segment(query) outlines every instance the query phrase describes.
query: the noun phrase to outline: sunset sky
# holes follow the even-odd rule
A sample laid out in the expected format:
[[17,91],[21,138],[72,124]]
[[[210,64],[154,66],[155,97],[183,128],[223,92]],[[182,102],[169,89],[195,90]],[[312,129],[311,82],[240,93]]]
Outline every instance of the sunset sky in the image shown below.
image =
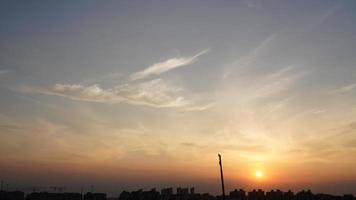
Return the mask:
[[293,189],[311,189],[316,192],[343,194],[356,192],[356,1],[333,1],[329,0],[297,1],[232,0],[122,1],[21,1],[5,0],[0,2],[0,179],[9,184],[9,188],[25,190],[35,186],[65,186],[71,191],[89,190],[91,184],[96,190],[116,195],[123,190],[159,188],[171,186],[195,186],[198,192],[221,193],[217,153],[222,153],[227,191],[234,188]]

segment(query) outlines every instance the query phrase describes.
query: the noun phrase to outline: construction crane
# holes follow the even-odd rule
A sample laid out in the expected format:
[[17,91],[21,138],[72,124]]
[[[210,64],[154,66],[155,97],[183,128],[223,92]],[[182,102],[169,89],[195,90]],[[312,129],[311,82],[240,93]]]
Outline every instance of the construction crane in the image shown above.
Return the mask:
[[223,174],[222,163],[221,156],[222,155],[218,154],[219,159],[220,171],[221,180],[222,190],[222,200],[225,200],[225,192],[224,183]]

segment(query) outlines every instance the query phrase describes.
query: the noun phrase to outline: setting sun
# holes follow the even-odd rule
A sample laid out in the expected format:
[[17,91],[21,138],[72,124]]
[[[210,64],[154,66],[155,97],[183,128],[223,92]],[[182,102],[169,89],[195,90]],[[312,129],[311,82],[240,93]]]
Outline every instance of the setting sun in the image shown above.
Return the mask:
[[263,176],[263,172],[259,170],[258,169],[255,173],[256,178],[262,178]]

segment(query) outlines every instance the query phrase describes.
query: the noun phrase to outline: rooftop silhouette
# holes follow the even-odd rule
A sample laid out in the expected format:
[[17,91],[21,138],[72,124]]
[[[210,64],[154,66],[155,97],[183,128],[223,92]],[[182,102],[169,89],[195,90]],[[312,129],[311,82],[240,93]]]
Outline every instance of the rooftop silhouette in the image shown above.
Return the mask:
[[[261,189],[255,189],[251,191],[246,191],[242,189],[235,189],[225,196],[225,200],[356,200],[356,197],[351,194],[337,195],[323,194],[321,193],[315,194],[308,190],[303,190],[295,193],[291,191],[272,190],[267,192]],[[221,200],[223,196],[219,195],[215,196],[208,193],[196,193],[194,187],[190,188],[184,188],[178,187],[175,193],[173,187],[168,188],[164,188],[159,192],[154,188],[147,191],[142,190],[142,189],[134,191],[122,191],[117,198],[112,198],[110,199],[125,200]],[[65,192],[61,193],[57,192],[33,192],[26,195],[21,191],[0,191],[0,200],[108,200],[106,193],[95,193],[89,192],[85,194],[77,193],[69,193]]]

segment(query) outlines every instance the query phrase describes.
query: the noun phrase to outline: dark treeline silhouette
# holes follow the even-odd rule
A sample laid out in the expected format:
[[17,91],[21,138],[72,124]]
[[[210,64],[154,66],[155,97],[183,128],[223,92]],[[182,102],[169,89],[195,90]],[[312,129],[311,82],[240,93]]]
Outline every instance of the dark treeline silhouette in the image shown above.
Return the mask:
[[[290,191],[284,192],[280,190],[273,190],[266,192],[260,189],[247,192],[241,189],[236,191],[236,189],[230,192],[225,198],[227,200],[356,200],[354,196],[350,194],[342,195],[341,196],[325,194],[314,194],[309,190],[305,191],[305,190],[295,193]],[[222,196],[214,196],[207,193],[195,193],[194,188],[182,188],[178,187],[175,194],[172,188],[163,188],[160,193],[155,189],[147,191],[140,190],[128,192],[129,191],[124,191],[115,199],[120,200],[222,200]],[[89,192],[83,195],[79,193],[61,193],[39,192],[33,192],[26,195],[24,192],[18,191],[0,191],[0,200],[107,200],[107,195],[104,193],[93,193]]]

